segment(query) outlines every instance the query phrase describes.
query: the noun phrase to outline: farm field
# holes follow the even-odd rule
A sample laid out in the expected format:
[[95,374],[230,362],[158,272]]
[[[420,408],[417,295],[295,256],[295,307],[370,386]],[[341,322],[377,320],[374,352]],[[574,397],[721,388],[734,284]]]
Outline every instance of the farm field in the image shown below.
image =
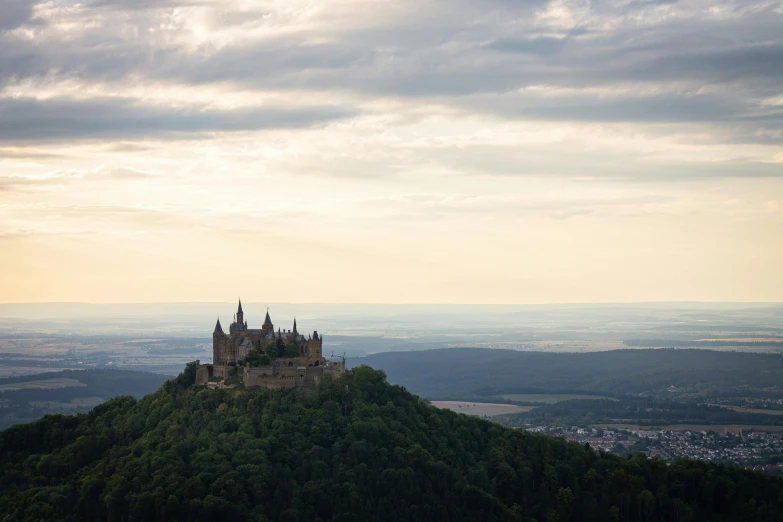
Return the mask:
[[69,387],[83,387],[87,385],[76,379],[68,378],[53,378],[51,379],[43,379],[39,380],[8,384],[4,385],[0,385],[0,392],[8,391],[39,389],[53,389]]
[[[448,348],[480,348],[503,349],[532,352],[563,353],[584,353],[601,352],[617,350],[643,350],[671,348],[665,340],[659,343],[642,346],[628,344],[622,340],[576,340],[512,341],[494,340],[492,341],[465,341],[444,344]],[[692,349],[756,353],[780,353],[783,346],[780,336],[776,338],[697,339],[698,341],[719,343],[725,341],[726,345],[715,344],[687,346]],[[758,346],[763,342],[775,342],[775,345]]]
[[530,411],[534,407],[530,406],[521,406],[505,404],[487,403],[459,401],[431,401],[431,405],[444,409],[449,409],[456,412],[470,415],[483,416],[492,416]]
[[508,400],[530,402],[535,402],[548,404],[552,404],[564,401],[576,399],[590,399],[594,400],[603,399],[617,400],[610,397],[595,395],[567,394],[502,394],[501,397]]
[[54,368],[33,366],[29,367],[23,366],[4,366],[0,365],[0,378],[15,377],[20,377],[30,375],[57,372],[73,368]]
[[83,397],[81,398],[75,398],[68,402],[44,401],[30,401],[30,405],[34,407],[52,409],[61,409],[66,410],[73,409],[92,408],[106,401],[106,399],[99,397]]
[[783,410],[782,410],[751,408],[736,406],[720,404],[709,404],[712,406],[717,406],[739,412],[746,413],[753,413],[769,415],[783,415]]

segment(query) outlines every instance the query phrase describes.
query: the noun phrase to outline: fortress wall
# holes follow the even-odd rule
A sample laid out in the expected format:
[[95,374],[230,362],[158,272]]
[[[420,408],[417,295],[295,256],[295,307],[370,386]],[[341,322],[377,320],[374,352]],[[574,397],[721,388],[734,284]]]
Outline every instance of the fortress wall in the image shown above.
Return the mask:
[[195,385],[205,385],[209,380],[209,372],[207,367],[200,365],[200,361],[198,359],[196,362],[196,374]]
[[295,357],[293,358],[279,358],[274,361],[274,366],[277,368],[288,367],[290,362],[292,367],[307,366],[308,362],[307,357]]
[[297,367],[290,367],[287,366],[283,367],[275,367],[275,373],[282,376],[294,376],[298,375]]
[[285,388],[301,386],[305,385],[303,377],[295,375],[286,375],[262,373],[258,372],[253,372],[254,368],[250,371],[245,373],[243,381],[246,387],[253,386],[261,386],[271,388]]
[[213,364],[213,377],[221,377],[226,380],[229,376],[230,368],[228,365],[223,365]]

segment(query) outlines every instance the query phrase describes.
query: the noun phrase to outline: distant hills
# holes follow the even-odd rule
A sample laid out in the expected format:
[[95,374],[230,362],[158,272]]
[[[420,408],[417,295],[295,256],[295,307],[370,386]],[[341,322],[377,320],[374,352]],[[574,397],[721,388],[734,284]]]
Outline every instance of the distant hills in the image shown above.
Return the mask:
[[121,370],[71,370],[0,379],[0,430],[15,424],[33,421],[48,413],[86,413],[99,404],[117,396],[125,395],[140,398],[154,391],[169,377],[153,373]]
[[365,364],[384,370],[391,382],[405,386],[410,391],[429,398],[484,396],[519,393],[576,393],[614,396],[636,394],[684,399],[697,397],[702,400],[730,395],[744,396],[759,394],[768,397],[783,397],[783,354],[763,354],[689,349],[621,350],[586,353],[554,353],[462,348],[409,352],[393,352],[376,354],[362,358],[349,359],[349,365]]
[[83,415],[54,415],[0,432],[0,520],[125,521],[173,520],[182,521],[433,521],[680,521],[778,521],[783,508],[783,479],[705,463],[678,460],[670,466],[641,456],[628,459],[600,453],[578,444],[508,428],[432,406],[398,386],[388,384],[383,373],[365,366],[348,371],[340,381],[327,380],[316,390],[270,390],[265,388],[213,390],[193,386],[195,370],[193,366],[144,399],[116,398]]

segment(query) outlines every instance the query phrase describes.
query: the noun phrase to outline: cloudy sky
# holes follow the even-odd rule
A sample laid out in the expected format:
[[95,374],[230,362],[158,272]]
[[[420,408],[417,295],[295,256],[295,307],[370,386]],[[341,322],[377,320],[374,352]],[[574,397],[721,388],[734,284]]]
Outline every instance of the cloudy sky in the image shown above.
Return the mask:
[[519,303],[689,300],[783,302],[783,2],[736,0],[123,0],[52,1],[0,0],[0,301],[232,301],[239,294],[245,301]]

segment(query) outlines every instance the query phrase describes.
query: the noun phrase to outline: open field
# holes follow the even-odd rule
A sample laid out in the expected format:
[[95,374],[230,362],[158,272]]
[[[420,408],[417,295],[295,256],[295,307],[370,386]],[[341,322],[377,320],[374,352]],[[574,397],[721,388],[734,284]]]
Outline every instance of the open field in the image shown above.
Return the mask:
[[52,379],[45,379],[4,385],[0,385],[0,392],[7,391],[38,389],[53,389],[69,387],[84,387],[86,385],[78,380],[69,378],[54,378]]
[[15,377],[22,377],[22,376],[39,374],[62,371],[73,368],[59,368],[37,367],[13,366],[0,366],[0,378]]
[[[640,346],[621,340],[554,340],[541,341],[534,340],[518,341],[495,340],[487,341],[465,341],[446,343],[443,347],[452,348],[479,348],[502,349],[535,352],[560,353],[583,353],[602,352],[622,349],[627,350],[671,348],[672,343],[679,343],[680,339],[664,340],[658,343]],[[783,348],[783,342],[780,337],[772,338],[758,338],[704,339],[695,340],[706,344],[695,344],[686,346],[693,349],[755,353],[780,353]],[[725,341],[726,345],[718,344]]]
[[565,394],[503,394],[501,397],[509,400],[525,402],[534,402],[552,404],[568,400],[579,399],[591,399],[595,400],[600,399],[604,399],[617,400],[610,397],[595,395]]
[[783,432],[783,426],[768,426],[729,424],[717,424],[713,425],[699,424],[681,424],[654,426],[644,426],[632,424],[616,423],[609,423],[605,424],[595,424],[590,426],[594,428],[609,429],[636,430],[643,430],[698,431],[730,432],[737,433],[741,430],[744,432],[750,431],[771,432]]
[[534,340],[520,341],[510,341],[494,340],[492,341],[464,341],[445,344],[445,347],[506,349],[524,351],[539,351],[557,353],[571,353],[605,351],[620,349],[629,349],[621,340],[602,340],[598,341],[588,340],[554,340],[538,341]]
[[764,409],[754,408],[749,408],[737,406],[728,405],[720,404],[709,404],[712,406],[717,406],[739,412],[746,413],[752,413],[770,415],[783,415],[783,410]]
[[71,409],[92,408],[106,401],[106,399],[99,397],[82,397],[80,398],[75,398],[68,402],[44,401],[30,401],[30,405],[35,407],[52,409],[53,408],[67,410]]
[[745,342],[749,343],[760,342],[783,342],[783,337],[778,336],[774,337],[740,337],[718,338],[712,338],[698,339],[698,341],[719,342],[723,341],[732,342]]
[[488,403],[455,401],[431,401],[431,404],[439,408],[449,409],[456,412],[470,415],[483,416],[492,416],[530,411],[534,407],[530,406],[520,406],[505,404]]

